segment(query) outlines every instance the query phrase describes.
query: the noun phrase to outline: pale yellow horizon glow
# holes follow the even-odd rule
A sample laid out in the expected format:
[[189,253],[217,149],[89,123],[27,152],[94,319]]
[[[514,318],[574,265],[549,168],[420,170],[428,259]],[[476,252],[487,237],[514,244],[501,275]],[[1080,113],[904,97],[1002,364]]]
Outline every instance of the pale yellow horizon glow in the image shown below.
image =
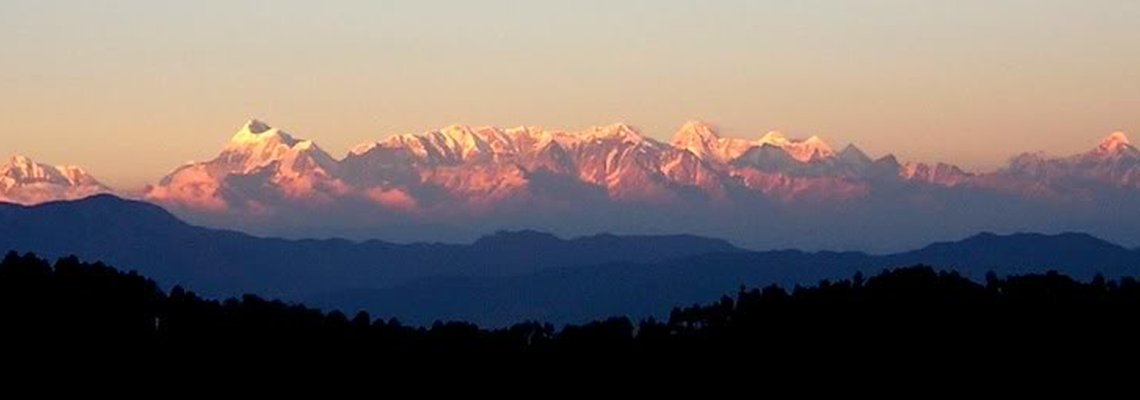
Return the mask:
[[1116,129],[1140,136],[1140,1],[993,1],[917,2],[897,0],[837,1],[478,1],[344,1],[332,6],[300,1],[118,1],[94,2],[12,0],[0,3],[0,157],[20,153],[44,163],[80,165],[117,189],[132,190],[153,182],[185,161],[211,159],[243,122],[253,117],[315,142],[339,158],[355,145],[397,133],[422,132],[452,124],[509,127],[527,124],[570,131],[622,121],[637,126],[646,135],[666,142],[687,119],[700,119],[717,125],[725,136],[757,137],[772,129],[794,137],[820,136],[837,148],[853,141],[875,157],[894,152],[900,159],[954,163],[974,171],[995,169],[1016,153],[1033,150],[1062,155],[1085,151]]

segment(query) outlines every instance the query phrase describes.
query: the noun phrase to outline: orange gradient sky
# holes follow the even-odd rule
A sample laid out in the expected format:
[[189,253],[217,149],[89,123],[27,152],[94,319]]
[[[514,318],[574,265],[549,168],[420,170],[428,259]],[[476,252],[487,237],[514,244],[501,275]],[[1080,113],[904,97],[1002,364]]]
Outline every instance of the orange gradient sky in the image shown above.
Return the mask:
[[0,4],[0,154],[23,153],[44,163],[81,165],[113,186],[128,190],[150,183],[186,160],[211,158],[247,118],[258,118],[315,141],[339,158],[352,146],[399,132],[418,132],[453,124],[509,126],[531,125],[570,130],[622,121],[638,126],[649,136],[667,140],[687,118],[714,122],[726,135],[757,137],[775,128],[795,137],[819,135],[837,147],[853,141],[875,156],[891,151],[905,160],[950,161],[971,169],[993,169],[1016,152],[1041,150],[1061,155],[1085,150],[1113,130],[1140,132],[1140,1],[967,0],[936,2],[901,1],[682,1],[678,0],[476,1],[176,1],[112,0],[98,2],[6,0]]

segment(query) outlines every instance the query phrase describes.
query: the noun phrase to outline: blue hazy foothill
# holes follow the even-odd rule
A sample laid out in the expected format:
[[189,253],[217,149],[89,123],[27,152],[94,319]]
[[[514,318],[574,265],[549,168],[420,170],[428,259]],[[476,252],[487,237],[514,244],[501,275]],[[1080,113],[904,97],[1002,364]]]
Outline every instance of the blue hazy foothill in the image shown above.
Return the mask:
[[878,256],[858,252],[746,251],[721,240],[684,235],[660,236],[620,236],[607,234],[568,239],[534,231],[498,232],[468,244],[400,244],[377,241],[291,240],[256,237],[236,232],[201,228],[184,223],[156,205],[103,195],[76,201],[27,206],[0,204],[0,249],[34,253],[51,258],[74,255],[86,260],[98,260],[151,277],[166,287],[181,285],[209,296],[234,296],[247,292],[351,312],[362,309],[414,323],[427,324],[437,320],[464,320],[486,325],[502,325],[528,319],[562,323],[579,322],[612,315],[661,315],[678,306],[709,302],[746,286],[813,284],[822,279],[843,279],[858,271],[868,274],[891,268],[922,264],[958,271],[978,281],[990,270],[1000,275],[1053,271],[1088,280],[1098,273],[1110,278],[1135,275],[1140,265],[1140,253],[1081,233],[1000,235],[984,233],[959,241],[933,244],[913,251]]

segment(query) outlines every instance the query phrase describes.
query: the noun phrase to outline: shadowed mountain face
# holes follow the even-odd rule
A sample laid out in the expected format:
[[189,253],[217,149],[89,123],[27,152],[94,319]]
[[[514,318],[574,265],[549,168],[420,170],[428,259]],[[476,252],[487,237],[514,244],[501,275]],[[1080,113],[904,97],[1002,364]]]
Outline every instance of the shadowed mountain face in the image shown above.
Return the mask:
[[1110,277],[1134,275],[1140,270],[1140,253],[1082,234],[1040,235],[977,235],[962,241],[934,244],[915,251],[885,255],[857,253],[783,251],[745,252],[723,241],[687,236],[623,236],[603,235],[566,240],[534,231],[502,232],[466,245],[428,244],[398,244],[375,241],[358,243],[341,240],[288,240],[259,238],[239,233],[201,228],[185,224],[157,206],[103,195],[78,201],[49,203],[37,206],[0,205],[0,249],[35,252],[52,258],[72,254],[91,260],[102,260],[153,277],[165,285],[181,284],[209,295],[233,295],[248,292],[294,300],[306,300],[322,306],[350,310],[367,309],[378,315],[393,315],[410,322],[429,323],[436,319],[459,319],[494,325],[534,319],[568,323],[606,316],[660,314],[675,306],[711,301],[744,285],[759,286],[775,283],[791,286],[847,277],[859,270],[869,275],[883,268],[926,264],[955,269],[979,280],[990,270],[1003,274],[1057,270],[1084,280],[1099,272]]

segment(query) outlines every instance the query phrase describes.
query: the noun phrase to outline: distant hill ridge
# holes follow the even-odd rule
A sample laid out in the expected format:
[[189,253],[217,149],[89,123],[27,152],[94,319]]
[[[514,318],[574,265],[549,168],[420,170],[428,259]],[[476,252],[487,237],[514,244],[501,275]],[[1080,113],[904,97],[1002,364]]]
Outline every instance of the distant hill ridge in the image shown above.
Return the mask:
[[534,231],[498,232],[468,244],[361,242],[342,240],[284,240],[190,226],[154,204],[100,195],[76,201],[51,202],[35,206],[0,204],[0,250],[28,251],[53,258],[73,254],[88,260],[100,260],[140,272],[165,285],[180,284],[214,296],[254,293],[343,309],[381,309],[410,321],[428,322],[438,318],[490,323],[530,318],[559,322],[584,320],[610,314],[662,312],[676,305],[710,301],[743,285],[754,286],[779,283],[789,286],[849,276],[857,271],[872,274],[884,268],[925,264],[954,269],[979,280],[988,270],[1003,274],[1056,270],[1083,280],[1099,273],[1109,277],[1134,276],[1140,268],[1140,252],[1081,233],[997,235],[985,232],[957,242],[936,243],[914,251],[882,255],[855,252],[745,251],[721,240],[685,235],[659,236],[599,235],[569,239]]

